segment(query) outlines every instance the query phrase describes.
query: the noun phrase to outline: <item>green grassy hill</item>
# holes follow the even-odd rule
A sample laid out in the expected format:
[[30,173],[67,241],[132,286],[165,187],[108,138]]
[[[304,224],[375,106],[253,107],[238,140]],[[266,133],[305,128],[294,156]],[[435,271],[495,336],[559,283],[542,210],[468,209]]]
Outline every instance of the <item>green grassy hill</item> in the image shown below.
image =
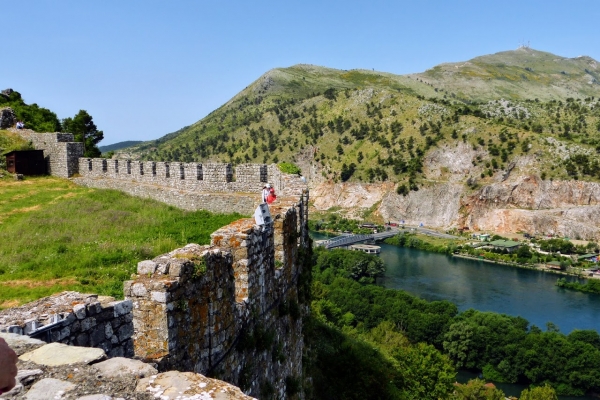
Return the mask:
[[453,98],[482,101],[501,98],[512,99],[538,99],[544,101],[563,99],[570,97],[579,98],[599,96],[600,90],[600,65],[592,58],[585,56],[574,58],[567,58],[529,48],[523,47],[513,51],[507,51],[475,58],[466,62],[441,64],[420,74],[410,75],[414,78],[432,85],[445,93],[450,93]]
[[[525,154],[535,154],[540,163],[540,170],[544,177],[596,179],[596,150],[600,145],[600,86],[596,80],[596,62],[588,57],[569,59],[529,49],[521,49],[477,58],[462,64],[444,64],[420,74],[404,76],[365,70],[337,70],[309,65],[299,65],[271,70],[247,87],[232,99],[200,121],[155,141],[143,143],[134,150],[142,159],[160,160],[245,163],[250,162],[269,163],[287,161],[316,170],[322,179],[397,182],[407,188],[416,189],[425,182],[422,173],[424,158],[432,148],[463,141],[486,154],[476,161],[486,167],[482,179],[508,166],[515,157]],[[566,156],[557,154],[555,147],[564,144],[567,149]]]
[[6,178],[0,180],[0,225],[4,239],[0,243],[0,308],[10,307],[64,290],[71,290],[123,297],[122,284],[135,271],[137,263],[190,243],[209,244],[211,232],[240,218],[239,214],[217,215],[204,211],[188,212],[151,200],[132,197],[117,191],[83,188],[67,180],[53,177],[40,177],[17,181]]

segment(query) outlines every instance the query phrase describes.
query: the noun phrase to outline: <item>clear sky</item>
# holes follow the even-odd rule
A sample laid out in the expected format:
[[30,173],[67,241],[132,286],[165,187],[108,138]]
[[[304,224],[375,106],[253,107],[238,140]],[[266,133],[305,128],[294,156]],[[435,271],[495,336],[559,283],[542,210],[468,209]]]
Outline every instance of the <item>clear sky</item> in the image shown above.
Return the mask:
[[36,103],[57,113],[59,118],[73,116],[81,109],[87,110],[105,135],[102,145],[128,140],[154,139],[196,122],[224,103],[270,69],[304,63],[342,69],[365,68],[398,74],[420,72],[440,63],[462,61],[481,55],[515,49],[524,41],[533,48],[566,57],[586,55],[600,61],[600,0],[472,1],[451,0],[387,1],[322,1],[134,0],[16,0],[0,2],[3,27],[0,62],[0,89],[11,88],[20,92],[27,104]]

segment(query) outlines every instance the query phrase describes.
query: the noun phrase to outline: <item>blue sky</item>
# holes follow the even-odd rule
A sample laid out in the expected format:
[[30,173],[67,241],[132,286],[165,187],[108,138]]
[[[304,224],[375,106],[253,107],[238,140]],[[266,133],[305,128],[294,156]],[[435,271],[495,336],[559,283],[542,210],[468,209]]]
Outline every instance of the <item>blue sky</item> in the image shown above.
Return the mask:
[[522,41],[529,41],[532,48],[567,57],[586,55],[600,61],[600,2],[595,0],[579,1],[460,1],[312,1],[250,1],[60,0],[20,0],[2,2],[3,34],[0,68],[0,89],[11,88],[20,92],[27,103],[36,103],[53,111],[62,119],[76,114],[79,109],[86,109],[106,136],[100,146],[126,140],[152,140],[196,122],[224,103],[269,69],[306,63],[341,69],[365,68],[400,74],[419,72],[443,62],[463,61],[478,56],[517,48]]

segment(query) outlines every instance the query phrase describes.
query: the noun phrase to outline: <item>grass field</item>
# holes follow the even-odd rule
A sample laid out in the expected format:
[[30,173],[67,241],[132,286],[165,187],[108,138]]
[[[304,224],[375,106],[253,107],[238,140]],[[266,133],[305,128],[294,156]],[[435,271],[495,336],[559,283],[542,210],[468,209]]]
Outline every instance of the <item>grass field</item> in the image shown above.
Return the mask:
[[0,180],[0,230],[2,234],[0,241],[0,308],[11,307],[64,290],[73,290],[122,297],[122,284],[135,270],[138,261],[151,258],[189,243],[209,244],[211,232],[242,217],[236,214],[219,216],[205,211],[187,212],[151,200],[132,197],[117,191],[92,189],[77,186],[67,180],[51,177],[39,177],[22,181]]

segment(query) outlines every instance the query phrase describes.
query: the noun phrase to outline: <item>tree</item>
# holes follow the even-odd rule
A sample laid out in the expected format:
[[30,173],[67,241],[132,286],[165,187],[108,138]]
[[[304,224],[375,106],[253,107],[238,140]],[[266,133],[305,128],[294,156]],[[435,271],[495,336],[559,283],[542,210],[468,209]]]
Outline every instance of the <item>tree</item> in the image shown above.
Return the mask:
[[557,400],[558,398],[555,391],[552,387],[547,384],[543,386],[537,387],[530,389],[526,389],[521,392],[520,400]]
[[333,88],[329,88],[323,93],[324,97],[330,100],[335,100],[337,96],[336,90]]
[[454,399],[459,400],[504,400],[505,397],[504,393],[493,385],[486,385],[485,381],[477,379],[469,381],[467,384],[457,385],[455,389]]
[[103,139],[103,131],[98,130],[91,115],[90,116],[86,110],[81,110],[72,118],[65,118],[62,122],[64,132],[73,133],[75,141],[84,143],[84,157],[99,157],[101,153],[96,145]]

